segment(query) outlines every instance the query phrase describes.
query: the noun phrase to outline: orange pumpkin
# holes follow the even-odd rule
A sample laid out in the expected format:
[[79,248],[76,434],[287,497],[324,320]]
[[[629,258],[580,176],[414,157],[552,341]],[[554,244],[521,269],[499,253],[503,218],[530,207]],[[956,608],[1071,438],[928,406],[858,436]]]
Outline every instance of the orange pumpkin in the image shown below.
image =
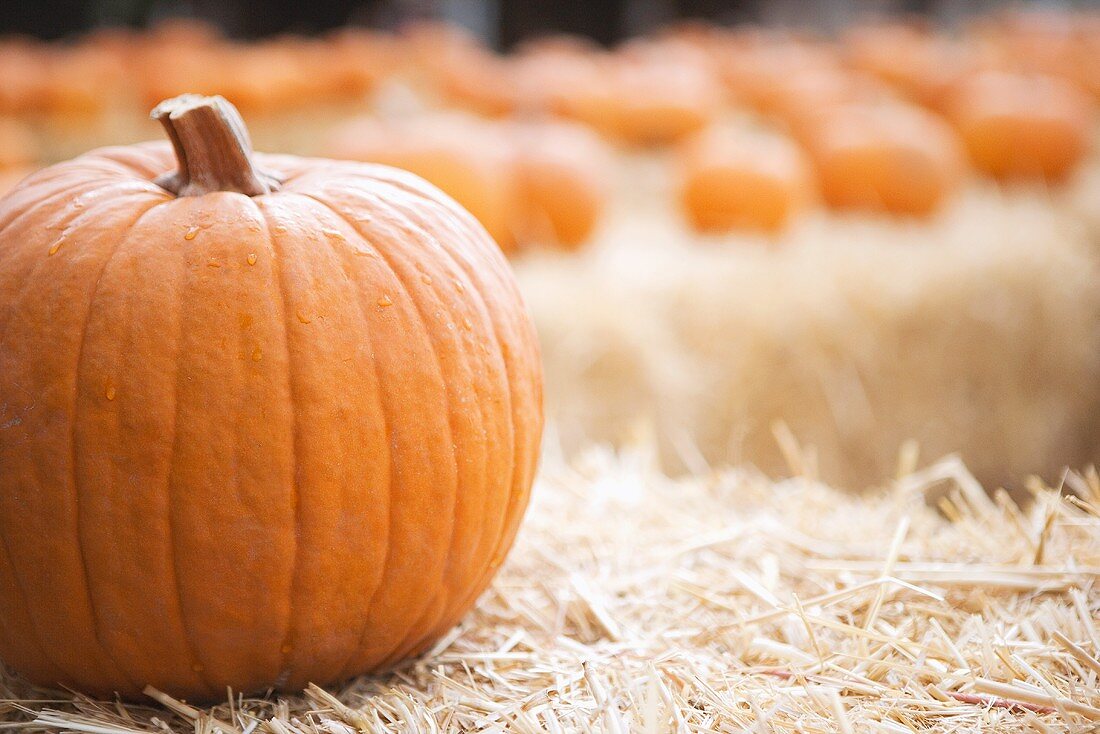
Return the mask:
[[673,143],[705,127],[715,116],[723,100],[722,90],[711,70],[697,52],[662,44],[653,47],[637,43],[618,54],[602,60],[598,72],[578,81],[578,85],[563,102],[564,114],[590,125],[610,138],[635,146],[658,146]]
[[608,184],[611,174],[611,160],[605,144],[590,130],[579,125],[562,122],[520,123],[511,130],[515,153],[514,170],[520,199],[519,210],[520,221],[514,226],[522,242],[542,242],[574,250],[590,238],[606,206]]
[[989,72],[975,76],[961,87],[954,99],[950,115],[977,169],[1001,180],[1035,178],[1058,182],[1070,175],[1087,154],[1090,133],[1095,120],[1093,109],[1087,95],[1063,80],[1047,77]]
[[109,49],[86,44],[71,48],[55,49],[51,52],[48,65],[48,83],[45,101],[49,111],[64,123],[80,126],[87,118],[103,115],[109,104],[116,100],[122,89],[125,70],[117,55]]
[[813,179],[809,163],[802,151],[790,141],[776,136],[744,131],[709,130],[692,139],[680,151],[680,201],[692,227],[700,232],[723,232],[735,230],[778,232],[812,199]]
[[812,136],[820,118],[834,108],[854,104],[873,104],[889,97],[879,82],[862,74],[833,67],[810,68],[796,74],[778,80],[770,90],[766,114],[780,121],[795,138],[805,144]]
[[926,216],[938,209],[959,184],[964,167],[961,147],[950,128],[937,117],[918,108],[899,105],[850,105],[835,108],[822,116],[815,130],[810,150],[816,168],[823,197],[830,206],[841,209],[863,209],[905,215]]
[[763,114],[774,115],[792,95],[787,91],[793,82],[813,74],[818,82],[828,74],[840,73],[839,65],[832,50],[821,45],[794,38],[745,33],[729,39],[723,53],[716,54],[716,62],[726,85],[736,101]]
[[588,89],[596,80],[601,71],[600,52],[585,41],[568,36],[556,36],[524,43],[511,58],[517,97],[517,111],[524,113],[551,113],[568,116],[571,108],[575,106],[571,102],[578,90]]
[[492,129],[477,119],[454,113],[440,113],[398,123],[387,124],[372,118],[360,118],[349,121],[332,133],[326,147],[327,154],[338,158],[386,164],[413,172],[446,192],[476,217],[505,251],[512,251],[516,244],[513,226],[515,204],[511,168],[511,150]]
[[0,113],[24,114],[43,110],[46,105],[49,87],[48,53],[43,45],[23,38],[0,39],[0,66],[3,82],[0,86]]
[[966,48],[945,38],[913,25],[894,24],[858,26],[849,31],[844,40],[844,51],[847,62],[854,68],[877,77],[916,103],[938,110],[942,109],[945,99],[975,61]]
[[16,118],[8,118],[0,117],[0,170],[12,168],[25,168],[38,160],[38,144],[29,125]]
[[401,56],[425,85],[441,94],[446,100],[458,106],[487,115],[500,116],[514,111],[517,103],[517,89],[509,63],[487,48],[465,28],[445,22],[433,21],[416,21],[403,27],[399,41]]
[[158,144],[103,149],[41,171],[0,201],[0,597],[0,658],[38,684],[64,684],[94,695],[137,696],[145,683],[193,700],[221,698],[227,690],[292,689],[375,669],[423,649],[461,617],[503,561],[526,505],[542,428],[540,368],[535,334],[506,263],[481,226],[451,200],[415,176],[383,166],[252,154],[239,116],[223,99],[184,97],[157,108],[177,152]]
[[352,99],[361,97],[372,91],[383,78],[392,72],[396,62],[396,57],[393,40],[383,34],[359,28],[348,27],[331,34],[327,40],[329,51],[323,62],[329,67],[330,83],[333,95],[339,99]]

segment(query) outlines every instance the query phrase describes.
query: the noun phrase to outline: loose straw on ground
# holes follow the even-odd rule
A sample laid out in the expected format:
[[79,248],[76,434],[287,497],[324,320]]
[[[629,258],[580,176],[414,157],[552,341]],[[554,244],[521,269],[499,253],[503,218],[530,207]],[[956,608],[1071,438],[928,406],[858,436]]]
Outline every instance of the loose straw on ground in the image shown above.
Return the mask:
[[[774,483],[747,471],[713,472],[704,477],[671,480],[654,471],[652,456],[593,451],[571,466],[546,467],[519,543],[499,577],[474,611],[426,657],[385,676],[361,678],[340,686],[263,699],[239,697],[211,709],[195,708],[152,689],[145,707],[31,691],[10,675],[1,679],[3,729],[94,734],[335,734],[468,731],[566,732],[847,731],[1011,732],[1082,729],[1100,722],[1100,587],[1100,485],[1094,472],[1066,476],[1073,498],[1033,483],[1033,502],[1021,509],[1004,495],[992,503],[955,458],[903,476],[889,488],[857,498],[804,477]],[[945,501],[946,515],[934,506],[932,493]]]

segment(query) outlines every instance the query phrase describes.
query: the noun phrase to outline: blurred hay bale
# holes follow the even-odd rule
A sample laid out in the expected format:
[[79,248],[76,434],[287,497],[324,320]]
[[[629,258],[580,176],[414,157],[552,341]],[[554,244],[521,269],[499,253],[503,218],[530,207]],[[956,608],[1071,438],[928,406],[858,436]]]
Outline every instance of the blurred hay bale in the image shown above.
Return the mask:
[[620,210],[596,247],[576,260],[537,258],[519,265],[520,276],[541,333],[548,380],[547,401],[568,449],[591,439],[619,440],[632,434],[638,420],[653,420],[671,466],[690,464],[694,448],[710,463],[750,462],[771,474],[787,473],[790,462],[775,439],[774,427],[782,422],[804,447],[812,447],[822,477],[843,485],[862,486],[894,475],[901,445],[915,440],[928,458],[958,451],[983,481],[998,485],[1034,472],[1053,478],[1061,468],[1098,459],[1097,417],[1100,399],[1100,270],[1095,246],[1080,219],[1032,193],[1003,194],[991,187],[974,189],[936,220],[921,224],[822,215],[801,224],[779,243],[732,238],[702,240],[686,234],[674,213],[653,205]]
[[[424,658],[386,676],[359,678],[326,691],[312,686],[301,696],[243,699],[210,709],[194,709],[159,695],[169,709],[95,702],[26,689],[10,676],[0,677],[6,725],[26,732],[288,734],[469,731],[567,732],[826,731],[998,731],[1083,731],[1100,721],[1100,634],[1094,613],[1100,602],[1100,476],[1070,474],[1066,485],[1079,493],[1073,500],[1038,485],[1028,507],[989,499],[957,459],[938,463],[873,494],[855,497],[802,477],[775,483],[743,470],[673,481],[655,472],[646,454],[596,451],[572,466],[546,466],[515,550],[477,608]],[[932,491],[943,491],[942,514],[925,502]]]

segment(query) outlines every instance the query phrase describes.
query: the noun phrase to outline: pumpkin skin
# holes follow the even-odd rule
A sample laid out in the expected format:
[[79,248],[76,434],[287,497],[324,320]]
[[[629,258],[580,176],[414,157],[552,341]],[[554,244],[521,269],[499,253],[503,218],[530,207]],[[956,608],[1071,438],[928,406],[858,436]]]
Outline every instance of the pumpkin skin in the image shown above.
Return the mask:
[[515,186],[520,198],[519,215],[513,229],[521,233],[521,242],[541,242],[566,250],[576,250],[589,240],[607,207],[608,191],[613,169],[611,156],[605,142],[593,131],[579,124],[556,121],[515,123],[509,131],[513,140]]
[[602,60],[587,79],[577,79],[577,86],[561,102],[563,115],[588,124],[610,139],[635,147],[658,147],[679,141],[703,128],[716,116],[723,100],[723,89],[700,53],[670,44],[659,46],[639,42]]
[[513,224],[516,201],[511,170],[511,150],[506,142],[502,143],[499,132],[478,118],[457,113],[438,113],[400,122],[384,122],[372,117],[354,118],[333,131],[325,146],[326,154],[337,158],[385,164],[413,172],[443,190],[476,217],[505,252],[514,252],[517,244]]
[[711,129],[693,138],[678,151],[678,166],[680,174],[679,199],[690,225],[698,232],[754,231],[775,234],[786,228],[790,221],[813,200],[813,179],[808,159],[794,143],[783,138],[757,133]]
[[972,51],[924,28],[903,24],[856,26],[845,35],[843,46],[845,59],[852,67],[877,77],[915,103],[940,111],[966,71],[975,64]]
[[0,170],[14,168],[24,168],[29,166],[39,158],[38,144],[30,126],[15,118],[0,117]]
[[39,685],[63,684],[89,694],[136,696],[147,683],[180,697],[207,701],[237,690],[292,689],[376,669],[425,648],[467,610],[504,559],[524,510],[537,458],[542,421],[541,377],[536,336],[504,258],[481,226],[445,195],[416,176],[384,166],[255,154],[252,159],[284,178],[278,191],[249,196],[229,190],[178,197],[153,182],[176,167],[168,145],[105,148],[41,171],[0,201],[0,615],[0,659]]
[[950,127],[934,115],[919,108],[896,104],[880,105],[848,105],[829,110],[821,116],[809,147],[824,201],[832,208],[876,211],[916,217],[932,216],[960,185],[965,169],[962,148]]
[[958,91],[951,106],[951,118],[963,141],[976,169],[999,180],[1039,179],[1058,183],[1070,176],[1087,155],[1095,111],[1087,95],[1069,83],[1053,77],[986,72],[969,79]]

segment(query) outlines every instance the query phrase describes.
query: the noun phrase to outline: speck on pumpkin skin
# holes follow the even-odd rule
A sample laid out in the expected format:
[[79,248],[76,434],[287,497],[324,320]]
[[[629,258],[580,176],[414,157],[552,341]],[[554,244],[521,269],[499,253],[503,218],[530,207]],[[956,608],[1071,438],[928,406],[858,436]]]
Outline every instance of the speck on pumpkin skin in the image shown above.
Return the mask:
[[251,266],[256,264],[258,259],[256,253],[249,253],[246,258],[247,263]]
[[385,294],[379,298],[377,302],[380,307],[387,307],[393,304],[393,301],[388,294]]

